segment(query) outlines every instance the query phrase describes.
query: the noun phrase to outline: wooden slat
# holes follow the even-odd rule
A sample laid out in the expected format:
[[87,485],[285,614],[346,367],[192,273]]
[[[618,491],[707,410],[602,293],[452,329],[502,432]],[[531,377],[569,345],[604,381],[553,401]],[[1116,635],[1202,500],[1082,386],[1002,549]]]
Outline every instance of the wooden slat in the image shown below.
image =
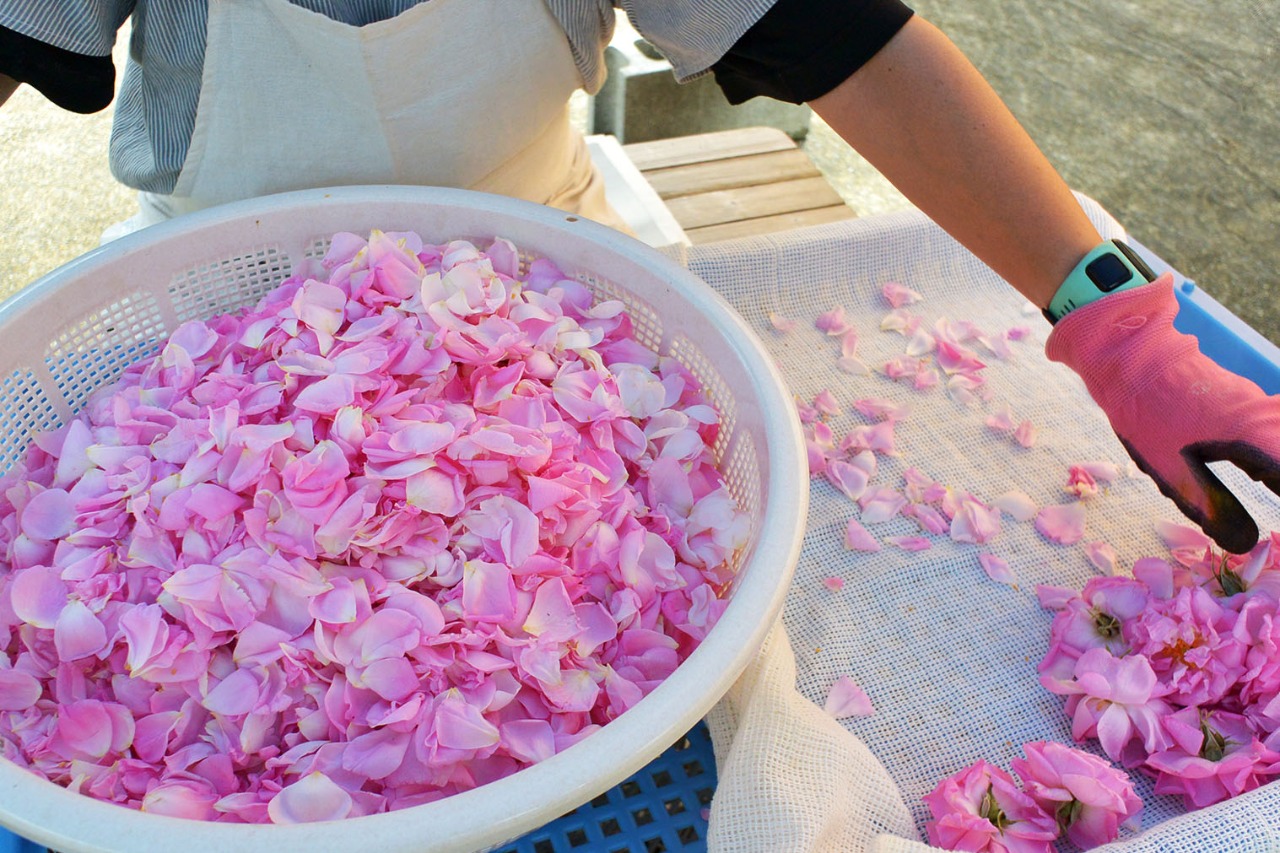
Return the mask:
[[795,142],[779,129],[768,127],[752,127],[623,145],[623,150],[637,167],[642,171],[718,159],[796,148]]
[[685,230],[736,221],[842,204],[842,199],[821,176],[674,198],[665,203]]
[[686,234],[694,245],[771,233],[856,218],[855,212],[844,204],[810,210],[791,212],[686,230]]
[[716,191],[816,176],[821,174],[804,152],[794,148],[789,150],[743,156],[653,170],[644,173],[645,179],[664,200],[692,194]]

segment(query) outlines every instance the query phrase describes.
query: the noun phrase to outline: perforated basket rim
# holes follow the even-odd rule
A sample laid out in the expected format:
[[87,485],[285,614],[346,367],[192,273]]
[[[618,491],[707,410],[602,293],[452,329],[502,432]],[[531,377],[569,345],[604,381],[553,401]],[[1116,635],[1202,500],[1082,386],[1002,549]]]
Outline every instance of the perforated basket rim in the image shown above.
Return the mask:
[[[387,851],[470,851],[513,838],[588,800],[640,769],[705,715],[755,655],[778,616],[799,555],[807,511],[808,489],[804,442],[786,386],[757,336],[724,300],[688,270],[639,241],[598,224],[539,205],[471,191],[424,187],[358,186],[299,191],[223,205],[154,226],[90,252],[47,275],[0,306],[0,331],[38,320],[41,310],[77,280],[123,264],[145,264],[178,239],[198,246],[203,235],[236,233],[268,235],[273,224],[310,219],[316,232],[365,229],[371,211],[415,212],[427,219],[451,216],[503,221],[502,233],[520,245],[519,233],[552,235],[564,249],[552,258],[568,270],[582,253],[608,252],[617,268],[661,276],[699,311],[708,334],[722,335],[749,376],[766,435],[767,459],[761,462],[761,508],[754,550],[740,569],[740,580],[720,622],[674,674],[625,714],[561,753],[503,779],[435,803],[329,823],[285,826],[209,823],[136,812],[71,792],[0,760],[0,823],[27,837],[69,853],[110,850],[163,851],[201,846],[264,853],[308,853],[317,849],[381,849]],[[328,228],[337,220],[354,224]]]

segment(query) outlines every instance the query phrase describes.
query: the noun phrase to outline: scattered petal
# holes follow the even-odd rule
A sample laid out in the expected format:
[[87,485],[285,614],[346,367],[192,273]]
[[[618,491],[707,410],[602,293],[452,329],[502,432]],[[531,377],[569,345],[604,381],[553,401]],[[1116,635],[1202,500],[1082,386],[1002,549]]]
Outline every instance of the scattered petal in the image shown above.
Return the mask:
[[845,334],[851,327],[846,319],[843,306],[837,306],[820,315],[815,322],[815,327],[831,336],[839,336]]
[[897,282],[887,282],[881,285],[881,292],[886,301],[895,309],[921,301],[923,297],[918,293]]
[[999,432],[1011,432],[1015,429],[1015,425],[1012,413],[1006,404],[986,419],[986,425],[993,430]]
[[1034,446],[1038,437],[1038,432],[1037,428],[1033,426],[1029,420],[1023,420],[1014,431],[1014,437],[1018,444],[1025,448],[1030,448]]
[[893,536],[885,538],[885,541],[909,552],[917,552],[930,549],[932,545],[929,539],[921,536]]
[[993,505],[1017,521],[1024,522],[1034,517],[1038,511],[1036,505],[1029,495],[1019,491],[1013,491],[1001,495],[993,501]]
[[824,705],[824,711],[835,719],[870,716],[875,712],[871,701],[863,689],[848,676],[841,676],[833,683]]
[[990,553],[983,552],[978,555],[979,562],[984,571],[990,579],[999,583],[1013,586],[1017,585],[1017,578],[1005,560]]
[[796,320],[771,312],[769,316],[770,323],[775,331],[781,334],[787,334],[794,330],[798,324]]
[[862,361],[855,357],[842,357],[837,360],[837,367],[843,372],[850,375],[859,376],[869,376],[871,372],[870,368]]
[[1037,597],[1042,608],[1054,611],[1063,610],[1071,600],[1077,596],[1076,591],[1059,586],[1036,584],[1035,589]]
[[844,542],[844,547],[848,550],[853,550],[867,552],[877,552],[881,550],[881,546],[871,533],[855,518],[851,518],[847,521]]
[[1099,541],[1095,541],[1084,544],[1084,551],[1089,562],[1101,571],[1108,575],[1115,575],[1117,571],[1117,555],[1115,551],[1109,544]]
[[1053,542],[1064,545],[1074,544],[1083,538],[1085,526],[1085,508],[1081,503],[1046,506],[1039,511],[1035,520],[1035,527],[1043,536]]

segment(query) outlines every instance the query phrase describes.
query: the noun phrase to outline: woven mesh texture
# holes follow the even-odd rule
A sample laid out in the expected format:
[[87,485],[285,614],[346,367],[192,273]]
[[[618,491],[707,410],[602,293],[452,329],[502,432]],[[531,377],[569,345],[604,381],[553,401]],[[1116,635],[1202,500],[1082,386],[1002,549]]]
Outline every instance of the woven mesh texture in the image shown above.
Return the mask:
[[[920,798],[941,779],[982,758],[1005,768],[1029,740],[1072,741],[1061,699],[1038,686],[1036,665],[1045,652],[1052,615],[1036,602],[1036,583],[1078,588],[1098,571],[1086,559],[1083,544],[1099,540],[1114,546],[1124,572],[1138,557],[1167,554],[1153,527],[1157,519],[1184,521],[1146,476],[1134,472],[1088,502],[1085,539],[1074,547],[1051,544],[1028,523],[1004,518],[1003,531],[984,547],[933,537],[930,550],[910,554],[891,545],[872,555],[843,548],[844,525],[859,509],[823,479],[812,480],[808,533],[783,618],[795,662],[780,631],[710,720],[721,768],[710,833],[713,850],[909,850],[929,813]],[[1011,490],[1025,491],[1040,506],[1074,500],[1063,491],[1070,464],[1104,459],[1128,470],[1128,457],[1076,376],[1042,355],[1049,325],[1020,295],[918,213],[908,212],[692,250],[688,264],[733,304],[765,340],[797,398],[807,400],[830,388],[846,413],[831,420],[837,439],[864,420],[850,405],[855,399],[879,396],[912,406],[912,414],[897,426],[897,458],[882,456],[872,484],[901,489],[906,466],[988,500]],[[879,289],[887,281],[901,282],[925,296],[909,310],[925,319],[970,320],[989,333],[1027,325],[1032,331],[1008,360],[985,358],[992,400],[965,406],[937,388],[921,393],[874,370],[904,351],[905,337],[878,329],[889,308]],[[1148,832],[1121,837],[1122,849],[1176,851],[1279,849],[1280,788],[1276,785],[1185,818],[1180,800],[1153,794],[1149,779],[1136,779]],[[814,329],[814,318],[840,304],[860,334],[859,354],[874,372],[861,378],[838,371],[839,341]],[[876,706],[874,716],[836,724],[819,710],[833,681],[846,674],[863,686]],[[1265,531],[1280,526],[1280,500],[1228,466],[1215,468],[1243,499]],[[985,426],[985,418],[1003,404],[1039,428],[1038,442],[1029,450]],[[1006,559],[1020,579],[1015,588],[990,581],[977,563],[980,549]],[[914,521],[901,517],[868,527],[878,538],[921,533]],[[1123,236],[1119,225],[1089,199],[1081,202],[1106,236]],[[770,311],[800,321],[793,331],[779,335],[769,323]],[[821,581],[842,577],[845,589],[833,593]]]

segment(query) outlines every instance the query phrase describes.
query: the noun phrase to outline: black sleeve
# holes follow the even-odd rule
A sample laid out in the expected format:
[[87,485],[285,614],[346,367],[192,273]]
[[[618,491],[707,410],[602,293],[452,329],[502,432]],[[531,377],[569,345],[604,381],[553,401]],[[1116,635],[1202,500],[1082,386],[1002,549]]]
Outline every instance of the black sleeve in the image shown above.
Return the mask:
[[838,86],[880,50],[910,19],[914,12],[898,0],[778,0],[712,68],[716,80],[730,102],[736,105],[760,94],[791,103],[803,103],[821,96]]
[[102,110],[110,104],[114,95],[115,70],[110,56],[88,56],[53,46],[4,27],[0,27],[0,73],[32,86],[57,106],[76,113],[90,113]]

